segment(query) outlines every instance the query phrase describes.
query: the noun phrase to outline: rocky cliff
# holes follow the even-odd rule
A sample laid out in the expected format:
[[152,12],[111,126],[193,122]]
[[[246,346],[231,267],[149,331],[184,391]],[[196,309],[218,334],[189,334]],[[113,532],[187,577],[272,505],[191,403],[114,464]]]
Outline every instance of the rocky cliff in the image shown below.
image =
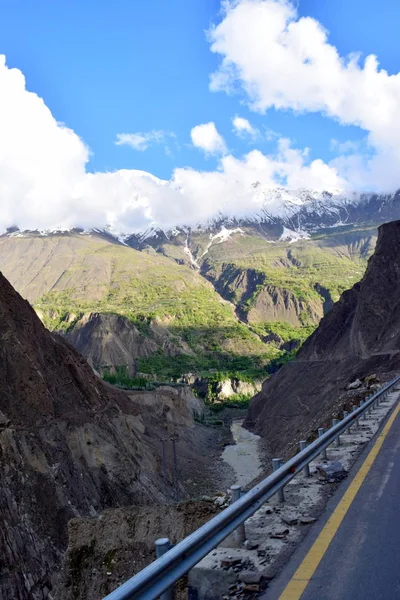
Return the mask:
[[251,323],[276,322],[285,322],[295,327],[300,327],[306,324],[317,324],[323,315],[323,303],[321,298],[315,299],[300,299],[292,292],[286,289],[271,285],[266,285],[254,300],[247,313],[247,320]]
[[[298,298],[294,292],[282,286],[270,284],[267,274],[255,269],[239,267],[233,264],[227,263],[214,267],[206,260],[202,268],[201,273],[212,282],[216,290],[222,297],[235,305],[237,314],[241,320],[251,323],[280,322],[285,322],[295,327],[300,327],[305,324],[317,324],[323,315],[325,302],[321,295],[315,294],[315,298]],[[288,265],[282,260],[282,264]]]
[[[135,504],[145,505],[188,497],[188,486],[201,482],[188,481],[191,471],[207,476],[209,465],[207,456],[196,450],[204,440],[194,423],[188,402],[173,389],[161,389],[155,394],[125,394],[100,382],[84,359],[62,338],[46,330],[27,301],[23,300],[0,274],[0,531],[2,562],[0,582],[0,599],[5,600],[51,599],[61,560],[67,546],[67,524],[72,517],[94,516],[104,509]],[[177,440],[179,473],[171,450],[171,437]],[[213,439],[205,440],[212,449]]]
[[323,319],[313,335],[304,343],[295,360],[284,367],[263,385],[262,391],[252,400],[246,424],[264,437],[268,454],[277,456],[293,453],[297,447],[298,441],[312,435],[318,426],[329,423],[331,417],[341,409],[341,397],[347,384],[357,378],[361,379],[372,373],[389,374],[400,371],[400,220],[380,226],[375,254],[370,258],[364,278],[343,295]]
[[136,362],[140,358],[148,358],[162,348],[163,353],[167,356],[174,356],[180,353],[193,354],[188,344],[171,334],[166,327],[153,323],[147,327],[145,334],[141,331],[125,316],[107,313],[87,313],[74,323],[65,335],[66,339],[85,357],[89,364],[101,373],[107,368],[122,366],[127,367],[128,372],[133,376],[137,370]]

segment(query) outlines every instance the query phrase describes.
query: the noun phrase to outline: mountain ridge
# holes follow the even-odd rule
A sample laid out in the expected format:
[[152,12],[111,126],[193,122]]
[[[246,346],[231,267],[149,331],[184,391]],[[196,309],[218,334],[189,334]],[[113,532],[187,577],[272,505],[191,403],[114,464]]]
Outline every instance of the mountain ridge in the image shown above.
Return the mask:
[[[170,239],[179,233],[214,231],[224,227],[228,229],[243,225],[260,225],[263,230],[273,232],[274,228],[287,226],[289,230],[296,232],[313,232],[322,227],[332,227],[361,222],[365,223],[392,220],[400,215],[400,190],[390,193],[330,191],[307,189],[289,190],[283,187],[266,188],[259,182],[255,182],[249,186],[255,191],[253,201],[246,211],[238,210],[228,214],[220,212],[208,219],[192,223],[189,216],[186,222],[164,227],[155,224],[135,233],[114,230],[109,226],[84,229],[78,227],[47,230],[34,230],[40,235],[61,234],[71,232],[88,233],[92,232],[111,236],[124,244],[140,246],[160,236]],[[16,226],[7,230],[3,235],[20,235],[25,233]]]

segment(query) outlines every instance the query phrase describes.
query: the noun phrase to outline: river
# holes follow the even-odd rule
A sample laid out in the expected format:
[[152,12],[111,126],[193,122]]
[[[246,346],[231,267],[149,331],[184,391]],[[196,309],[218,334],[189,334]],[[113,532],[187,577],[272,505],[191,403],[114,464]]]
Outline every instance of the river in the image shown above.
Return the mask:
[[235,419],[232,424],[231,428],[232,434],[236,444],[226,446],[222,455],[223,460],[231,466],[234,470],[236,475],[236,479],[232,484],[244,486],[254,480],[261,472],[261,462],[259,457],[258,442],[260,437],[243,428],[243,419]]

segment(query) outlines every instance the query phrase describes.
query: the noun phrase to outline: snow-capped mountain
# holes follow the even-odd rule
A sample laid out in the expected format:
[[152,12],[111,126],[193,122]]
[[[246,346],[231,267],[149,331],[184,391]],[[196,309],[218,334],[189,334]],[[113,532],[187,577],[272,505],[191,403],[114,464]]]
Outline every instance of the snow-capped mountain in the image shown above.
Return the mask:
[[[358,193],[348,193],[338,190],[332,192],[302,189],[293,191],[282,188],[267,188],[257,181],[250,186],[251,194],[247,210],[234,211],[227,213],[217,212],[215,218],[199,223],[193,223],[189,215],[180,217],[181,223],[177,223],[175,227],[165,226],[155,223],[145,230],[132,233],[128,231],[120,231],[111,225],[99,228],[81,230],[77,228],[73,229],[82,233],[96,232],[112,236],[124,244],[140,249],[146,246],[156,246],[184,235],[188,236],[193,233],[207,233],[211,236],[218,236],[222,243],[231,230],[239,230],[244,227],[256,227],[272,240],[305,239],[311,233],[323,228],[345,225],[378,224],[400,218],[400,190],[390,194]],[[64,227],[54,230],[36,230],[36,235],[63,234],[69,233]],[[17,228],[12,229],[6,235],[25,235]]]
[[386,221],[400,219],[400,190],[392,194],[354,193],[348,194],[338,191],[334,193],[305,190],[290,191],[283,188],[263,189],[259,183],[253,184],[256,201],[257,210],[227,215],[221,213],[212,220],[190,226],[181,226],[170,229],[154,226],[143,232],[123,236],[124,242],[139,249],[148,245],[157,246],[168,241],[173,243],[175,238],[183,234],[187,236],[196,233],[208,233],[210,237],[221,236],[222,242],[228,232],[246,227],[254,227],[272,241],[307,239],[310,234],[320,229],[352,225],[380,224]]

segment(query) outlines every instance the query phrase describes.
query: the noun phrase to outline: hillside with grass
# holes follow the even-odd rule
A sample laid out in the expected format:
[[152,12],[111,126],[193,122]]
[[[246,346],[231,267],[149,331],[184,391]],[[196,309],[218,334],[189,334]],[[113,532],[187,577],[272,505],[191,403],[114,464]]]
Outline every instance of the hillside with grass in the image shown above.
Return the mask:
[[[190,372],[202,375],[212,371],[236,372],[257,377],[262,376],[268,363],[279,355],[279,351],[274,344],[267,344],[235,315],[234,307],[217,293],[211,284],[195,271],[151,250],[140,252],[101,235],[81,235],[77,233],[68,235],[0,237],[0,267],[4,274],[22,295],[31,302],[44,323],[50,330],[60,332],[76,341],[76,347],[92,360],[93,366],[101,372],[116,366],[124,366],[132,376],[143,373],[163,381],[178,378]],[[122,319],[128,346],[115,364],[103,360],[111,344],[122,344],[110,319],[113,315]],[[99,350],[96,361],[90,354],[90,349],[80,346],[78,332],[91,325],[89,340],[91,345],[98,344]]]
[[273,360],[272,369],[292,357],[298,348],[318,324],[322,316],[328,312],[344,291],[360,280],[365,270],[368,259],[373,252],[377,237],[376,224],[346,225],[319,229],[305,237],[296,239],[297,231],[288,231],[287,239],[283,239],[282,229],[247,223],[227,229],[223,227],[210,232],[200,229],[176,233],[172,236],[158,236],[145,242],[159,252],[180,263],[186,263],[211,282],[217,292],[234,306],[237,317],[264,341],[279,348],[284,354]]
[[[315,326],[323,315],[339,298],[342,293],[362,277],[369,257],[374,249],[377,235],[376,226],[359,227],[344,226],[322,230],[310,235],[309,239],[283,240],[277,236],[265,235],[262,229],[255,226],[243,226],[222,242],[218,239],[210,244],[210,236],[203,232],[192,232],[188,239],[193,259],[197,264],[201,274],[210,281],[221,295],[235,305],[238,316],[244,321],[259,328],[266,324],[267,331],[271,322],[285,322],[297,328]],[[177,256],[177,238],[162,245],[162,251],[172,257]]]

